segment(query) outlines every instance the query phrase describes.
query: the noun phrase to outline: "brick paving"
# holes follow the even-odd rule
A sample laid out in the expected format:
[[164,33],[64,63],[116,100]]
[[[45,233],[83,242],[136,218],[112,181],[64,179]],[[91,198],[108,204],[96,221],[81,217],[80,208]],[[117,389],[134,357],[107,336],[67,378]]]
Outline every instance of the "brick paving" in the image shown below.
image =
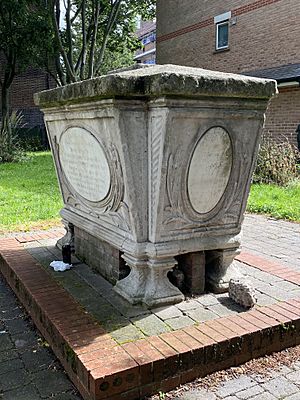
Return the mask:
[[52,398],[58,400],[80,400],[81,398],[54,355],[48,345],[37,331],[12,292],[0,276],[0,399],[7,400],[39,400]]
[[[242,310],[230,301],[227,295],[216,296],[209,294],[183,302],[179,305],[152,310],[148,310],[142,307],[131,307],[112,291],[111,285],[88,269],[85,265],[78,262],[73,270],[60,274],[49,269],[49,263],[61,256],[55,247],[57,232],[53,231],[47,237],[42,233],[34,233],[30,235],[17,235],[19,242],[23,243],[30,254],[37,259],[68,292],[90,313],[96,318],[117,343],[134,350],[129,342],[135,340],[166,335],[173,330],[179,330],[171,340],[177,339],[177,346],[184,344],[184,331],[191,333],[192,325],[206,321],[206,325],[202,327],[202,335],[206,334],[210,323],[218,318],[223,322],[222,329],[225,334],[224,321],[237,314],[243,317]],[[242,272],[247,275],[257,289],[259,307],[275,304],[279,301],[287,301],[293,298],[300,298],[300,289],[297,283],[297,274],[300,270],[299,245],[299,225],[280,221],[268,220],[264,217],[248,215],[245,222],[243,248],[259,261],[259,257],[271,261],[272,274],[239,262],[239,266]],[[0,355],[9,352],[4,361],[8,367],[0,365],[0,387],[3,399],[49,398],[53,395],[60,399],[79,399],[72,386],[49,351],[39,344],[38,337],[30,343],[30,335],[21,336],[15,340],[13,329],[20,329],[20,319],[24,321],[24,315],[20,317],[20,310],[16,304],[8,311],[11,323],[0,320],[4,327],[0,344]],[[288,371],[294,382],[284,374],[274,378],[281,397],[274,397],[274,391],[269,389],[273,382],[260,383],[250,378],[249,387],[235,382],[228,383],[218,392],[203,393],[198,392],[185,394],[186,398],[224,399],[229,400],[247,398],[267,399],[278,398],[297,398],[297,369]],[[39,355],[44,351],[50,356],[51,362],[39,371],[39,375],[23,360],[20,348],[25,343],[32,346],[32,354]],[[285,312],[279,307],[274,315],[282,319],[285,314],[295,315],[295,309],[291,303],[285,303]],[[290,281],[283,279],[279,265],[283,265],[290,270]],[[60,374],[57,378],[57,385],[46,386],[47,381],[55,378],[54,373]],[[0,296],[5,297],[2,293],[9,293],[9,289],[1,282]],[[18,387],[14,388],[13,377],[17,375],[13,372],[18,370]],[[241,390],[225,389],[232,384]],[[1,380],[1,375],[8,376],[12,378]],[[23,390],[28,387],[28,396]],[[31,326],[31,336],[35,334]],[[233,333],[228,329],[227,336]],[[10,368],[8,372],[3,372],[6,368]],[[244,319],[243,326],[248,326]],[[222,397],[225,392],[229,394]],[[267,307],[269,318],[270,311]]]

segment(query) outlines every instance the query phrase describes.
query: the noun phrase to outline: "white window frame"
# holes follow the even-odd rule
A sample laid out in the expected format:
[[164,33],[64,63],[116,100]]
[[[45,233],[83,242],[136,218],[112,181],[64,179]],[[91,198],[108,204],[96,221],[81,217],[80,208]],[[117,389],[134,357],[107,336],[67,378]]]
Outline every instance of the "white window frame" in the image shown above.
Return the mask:
[[[231,17],[231,11],[224,13],[214,17],[214,21],[216,28],[216,35],[215,33],[216,41],[215,46],[216,50],[221,50],[229,48],[229,21]],[[226,25],[227,24],[228,26],[228,41],[226,46],[218,47],[219,31],[220,30],[218,30],[220,26]]]
[[[228,20],[216,24],[216,50],[218,50],[227,49],[229,46],[229,20]],[[224,46],[218,46],[219,40],[219,27],[224,26],[227,25],[228,29],[228,37],[227,44]]]

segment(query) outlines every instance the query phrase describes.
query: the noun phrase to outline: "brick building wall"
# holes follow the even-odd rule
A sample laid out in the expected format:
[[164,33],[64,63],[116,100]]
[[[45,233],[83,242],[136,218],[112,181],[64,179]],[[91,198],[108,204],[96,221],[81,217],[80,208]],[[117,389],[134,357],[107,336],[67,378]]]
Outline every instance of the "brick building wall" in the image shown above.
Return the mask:
[[[300,61],[300,48],[298,41],[300,34],[300,2],[296,0],[225,0],[221,1],[215,0],[196,2],[192,0],[158,0],[157,11],[157,59],[159,64],[170,63],[192,66],[196,66],[228,72],[240,72],[266,68],[283,64],[295,63]],[[215,30],[214,17],[231,10],[232,20],[236,17],[236,23],[229,28],[229,49],[224,51],[215,51]]]
[[[300,14],[300,0],[222,0],[213,0],[197,2],[193,0],[157,0],[157,64],[171,63],[222,71],[240,73],[252,71],[300,62],[300,48],[299,44],[300,30],[299,18]],[[300,121],[300,89],[296,87],[292,89],[281,89],[279,96],[273,99],[267,114],[265,130],[277,140],[284,136],[288,137],[292,136],[292,140],[296,145],[296,136],[295,131]],[[213,17],[231,11],[231,18],[229,22],[229,47],[224,50],[216,50],[216,29]]]
[[137,51],[136,54],[135,61],[138,62],[148,64],[155,64],[156,60],[156,23],[153,21],[141,21],[141,27],[136,31],[136,35],[141,43],[142,48]]
[[276,141],[280,141],[283,138],[288,138],[296,147],[297,143],[295,130],[300,122],[300,92],[299,88],[288,88],[284,89],[280,89],[280,94],[272,100],[269,107],[266,115],[266,119],[264,131],[265,133],[271,135]]
[[[53,80],[49,78],[48,74],[41,70],[36,68],[29,68],[28,70],[20,74],[15,77],[10,89],[10,105],[13,111],[21,111],[24,116],[27,128],[39,127],[43,127],[43,116],[39,108],[35,106],[33,98],[34,93],[44,90],[54,86]],[[1,97],[0,99],[0,106],[1,104]]]

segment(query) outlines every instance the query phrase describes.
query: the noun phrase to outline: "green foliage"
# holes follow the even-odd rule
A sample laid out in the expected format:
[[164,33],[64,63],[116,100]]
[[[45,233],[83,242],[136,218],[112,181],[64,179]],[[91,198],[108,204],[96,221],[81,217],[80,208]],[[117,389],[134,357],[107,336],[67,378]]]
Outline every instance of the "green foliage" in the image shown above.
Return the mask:
[[259,152],[256,169],[254,175],[253,182],[258,183],[272,183],[283,186],[288,184],[291,180],[296,178],[298,174],[297,171],[297,162],[299,154],[295,146],[293,146],[286,138],[279,143],[275,142],[271,137],[264,136],[262,141]]
[[44,0],[0,0],[0,61],[1,59],[0,70],[1,108],[1,161],[9,161],[10,156],[8,152],[12,152],[11,158],[15,159],[16,140],[13,129],[11,129],[12,122],[11,118],[16,118],[10,115],[10,107],[9,94],[11,85],[16,75],[25,70],[30,66],[39,66],[45,64],[46,51],[51,48],[51,37],[50,20]]
[[[140,16],[145,19],[155,18],[155,0],[66,0],[62,3],[56,0],[49,0],[49,11],[52,18],[52,23],[55,36],[55,42],[59,51],[55,55],[58,80],[61,85],[68,83],[90,78],[116,68],[127,66],[133,63],[134,51],[138,48],[139,44],[135,35],[137,17]],[[61,15],[65,15],[65,22],[61,23]]]
[[19,142],[19,132],[25,125],[23,121],[23,117],[21,113],[13,112],[8,118],[4,126],[0,130],[0,163],[19,161],[24,155]]
[[59,190],[52,157],[50,152],[42,152],[38,153],[29,153],[26,159],[18,163],[0,164],[0,232],[11,230],[26,230],[36,228],[47,228],[60,220],[59,216],[59,212],[62,206],[61,194]]
[[266,214],[278,219],[285,219],[297,222],[300,222],[300,180],[291,181],[286,187],[282,187],[272,184],[252,184],[247,206],[247,211],[257,213]]

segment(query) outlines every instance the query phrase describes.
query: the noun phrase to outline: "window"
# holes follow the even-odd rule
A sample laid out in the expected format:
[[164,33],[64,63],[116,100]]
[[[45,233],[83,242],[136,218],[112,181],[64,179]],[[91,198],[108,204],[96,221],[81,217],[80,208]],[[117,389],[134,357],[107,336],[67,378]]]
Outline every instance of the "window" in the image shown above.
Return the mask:
[[224,49],[228,48],[229,44],[229,21],[227,21],[217,24],[216,25],[216,50]]
[[214,18],[214,22],[216,27],[216,50],[228,49],[229,45],[229,21],[231,17],[231,12],[227,12],[217,16]]

